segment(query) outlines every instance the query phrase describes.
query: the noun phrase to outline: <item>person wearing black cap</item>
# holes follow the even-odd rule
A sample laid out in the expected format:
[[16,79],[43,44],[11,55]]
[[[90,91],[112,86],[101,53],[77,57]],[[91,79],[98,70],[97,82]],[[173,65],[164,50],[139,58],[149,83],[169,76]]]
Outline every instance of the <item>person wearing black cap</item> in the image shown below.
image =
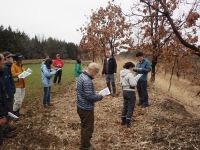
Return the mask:
[[13,64],[11,68],[12,76],[18,80],[15,81],[16,91],[14,96],[13,113],[18,116],[20,115],[20,109],[25,96],[25,80],[22,78],[18,78],[18,75],[22,73],[22,72],[26,70],[25,69],[22,64],[23,57],[24,56],[20,54],[16,54],[14,58],[15,62]]
[[[11,67],[13,62],[13,57],[15,56],[11,53],[7,51],[3,53],[4,57],[4,66],[3,71],[4,83],[6,94],[5,105],[5,109],[6,113],[14,111],[13,110],[14,95],[16,90],[14,82],[11,71]],[[8,118],[7,124],[3,126],[4,137],[11,137],[15,136],[10,132],[13,131],[17,128],[12,126],[9,123],[10,119]]]
[[14,82],[11,71],[11,67],[13,62],[13,57],[15,56],[11,53],[7,51],[3,53],[4,57],[4,63],[5,61],[4,68],[4,79],[7,95],[7,100],[6,98],[8,108],[7,109],[8,112],[12,112],[13,111],[13,107],[14,95],[16,90]]
[[149,61],[147,60],[149,59],[144,58],[144,54],[142,52],[138,52],[136,55],[136,57],[138,60],[139,61],[134,69],[133,69],[136,73],[137,74],[143,74],[142,76],[138,81],[137,85],[137,89],[139,97],[139,101],[138,105],[142,107],[143,108],[148,107],[149,105],[148,97],[147,86],[147,76],[149,71],[150,73],[151,69],[151,65]]

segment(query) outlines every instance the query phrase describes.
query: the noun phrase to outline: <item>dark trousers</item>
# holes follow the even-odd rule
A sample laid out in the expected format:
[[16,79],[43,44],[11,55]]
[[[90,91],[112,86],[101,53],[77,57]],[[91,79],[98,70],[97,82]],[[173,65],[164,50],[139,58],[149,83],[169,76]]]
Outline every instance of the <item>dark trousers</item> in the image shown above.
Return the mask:
[[13,110],[14,96],[13,97],[7,98],[6,101],[6,107],[7,105],[6,111],[8,112],[12,112]]
[[137,84],[137,89],[139,97],[139,104],[142,105],[149,105],[148,98],[147,85],[147,81],[139,80]]
[[77,112],[80,118],[81,122],[81,143],[80,150],[88,150],[88,149],[91,145],[90,140],[91,140],[94,129],[94,110],[84,110],[78,107],[77,108]]
[[50,103],[50,97],[51,87],[44,87],[44,91],[43,104],[45,105],[49,105]]
[[54,83],[56,83],[58,79],[58,84],[61,82],[62,70],[62,69],[61,69],[57,71],[54,78]]
[[135,105],[136,100],[136,96],[134,91],[125,91],[124,89],[123,93],[123,97],[124,99],[122,113],[122,118],[130,119],[131,120],[133,113]]

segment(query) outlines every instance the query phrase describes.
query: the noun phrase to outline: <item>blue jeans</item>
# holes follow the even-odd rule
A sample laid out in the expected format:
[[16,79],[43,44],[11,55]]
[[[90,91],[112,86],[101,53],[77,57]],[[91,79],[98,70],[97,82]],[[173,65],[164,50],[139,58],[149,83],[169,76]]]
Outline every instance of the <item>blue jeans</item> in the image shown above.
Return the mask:
[[51,87],[44,87],[44,91],[43,104],[45,105],[49,105],[50,103],[50,97]]

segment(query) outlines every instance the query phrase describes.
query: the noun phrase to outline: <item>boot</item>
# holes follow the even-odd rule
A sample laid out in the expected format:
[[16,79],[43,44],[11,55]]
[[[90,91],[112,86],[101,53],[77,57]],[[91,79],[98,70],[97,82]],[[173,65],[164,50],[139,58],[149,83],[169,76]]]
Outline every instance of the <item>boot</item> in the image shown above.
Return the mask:
[[131,119],[126,119],[127,128],[130,128],[131,126]]
[[13,114],[17,116],[18,118],[20,115],[19,110],[15,111],[13,111]]
[[126,125],[126,117],[121,117],[121,125]]

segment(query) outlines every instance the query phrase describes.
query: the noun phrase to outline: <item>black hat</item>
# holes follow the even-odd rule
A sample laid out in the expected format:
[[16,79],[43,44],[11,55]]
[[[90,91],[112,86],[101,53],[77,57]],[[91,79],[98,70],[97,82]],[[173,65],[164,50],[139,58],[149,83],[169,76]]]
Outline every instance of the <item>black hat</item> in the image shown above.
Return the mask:
[[16,60],[20,60],[23,59],[23,55],[18,53],[14,56],[15,61]]
[[6,52],[3,52],[4,57],[14,57],[15,55],[8,51],[4,51]]

